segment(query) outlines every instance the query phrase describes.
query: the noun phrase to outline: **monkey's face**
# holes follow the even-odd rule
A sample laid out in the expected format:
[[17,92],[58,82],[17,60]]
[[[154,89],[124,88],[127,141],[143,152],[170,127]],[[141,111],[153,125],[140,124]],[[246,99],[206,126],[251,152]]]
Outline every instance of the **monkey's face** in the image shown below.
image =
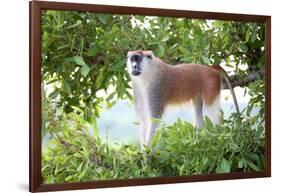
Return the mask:
[[128,52],[127,67],[128,73],[132,76],[139,76],[145,74],[149,69],[149,62],[150,64],[153,56],[153,53],[150,51],[146,51],[138,50],[136,51],[130,51]]

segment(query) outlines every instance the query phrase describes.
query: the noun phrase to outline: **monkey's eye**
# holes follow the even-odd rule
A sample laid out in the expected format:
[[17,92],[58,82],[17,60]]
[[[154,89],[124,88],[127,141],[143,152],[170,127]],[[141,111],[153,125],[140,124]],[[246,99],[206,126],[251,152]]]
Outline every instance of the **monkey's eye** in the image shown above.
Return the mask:
[[152,59],[152,56],[150,55],[145,56],[150,59]]

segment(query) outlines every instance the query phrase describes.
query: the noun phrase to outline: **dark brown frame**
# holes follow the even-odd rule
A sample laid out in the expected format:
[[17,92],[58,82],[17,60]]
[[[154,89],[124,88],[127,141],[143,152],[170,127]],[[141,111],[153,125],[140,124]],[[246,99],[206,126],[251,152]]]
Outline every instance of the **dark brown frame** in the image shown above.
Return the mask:
[[[102,5],[70,3],[40,1],[30,1],[29,4],[30,17],[29,21],[30,29],[30,54],[29,58],[30,62],[30,75],[29,84],[30,88],[29,109],[30,118],[29,137],[29,191],[33,192],[42,191],[70,190],[96,188],[130,186],[155,184],[176,183],[202,181],[252,178],[271,177],[271,16],[259,15],[253,15],[225,13],[190,11],[165,9],[146,8]],[[184,176],[168,177],[160,177],[140,179],[119,180],[97,181],[78,183],[50,184],[43,184],[41,177],[41,101],[41,71],[40,67],[41,57],[41,33],[40,29],[41,25],[41,11],[46,9],[61,10],[69,10],[93,12],[121,14],[132,14],[152,16],[167,16],[191,18],[204,19],[212,19],[227,20],[249,22],[258,22],[265,23],[265,81],[266,85],[265,90],[265,124],[266,128],[265,133],[265,171],[259,172],[239,172],[224,174],[211,174]]]

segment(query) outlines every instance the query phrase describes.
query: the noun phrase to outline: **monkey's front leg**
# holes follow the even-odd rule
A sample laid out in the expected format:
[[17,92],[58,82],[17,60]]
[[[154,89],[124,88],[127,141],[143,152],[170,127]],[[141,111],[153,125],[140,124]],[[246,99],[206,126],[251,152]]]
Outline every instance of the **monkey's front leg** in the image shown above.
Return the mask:
[[146,132],[148,125],[147,121],[148,119],[147,117],[149,116],[146,116],[144,111],[142,111],[142,107],[139,107],[138,114],[138,118],[140,122],[140,132],[139,130],[140,144],[142,148],[145,145],[147,145],[146,137],[146,133],[148,132]]
[[134,105],[137,118],[139,122],[140,128],[139,133],[139,137],[141,149],[144,145],[147,145],[146,136],[146,131],[148,127],[148,121],[147,123],[148,117],[148,110],[147,112],[145,108],[145,104],[146,104],[144,95],[141,91],[139,87],[138,87],[139,85],[133,82],[134,100]]
[[161,119],[164,109],[164,101],[160,99],[163,97],[157,96],[161,93],[152,93],[154,94],[150,94],[148,100],[148,107],[149,113],[148,126],[146,136],[147,145],[151,145],[151,141],[154,136],[156,131],[159,124],[159,121],[157,120]]

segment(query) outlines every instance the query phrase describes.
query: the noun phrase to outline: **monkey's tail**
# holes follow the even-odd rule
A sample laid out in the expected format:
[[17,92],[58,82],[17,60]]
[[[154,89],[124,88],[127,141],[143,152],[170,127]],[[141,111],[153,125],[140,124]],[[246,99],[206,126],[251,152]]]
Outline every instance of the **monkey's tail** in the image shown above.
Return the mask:
[[222,75],[222,76],[226,82],[231,92],[231,93],[233,100],[237,113],[239,113],[240,112],[236,96],[234,90],[230,81],[230,79],[227,73],[221,66],[217,65],[212,65],[211,67],[215,69],[220,71]]

